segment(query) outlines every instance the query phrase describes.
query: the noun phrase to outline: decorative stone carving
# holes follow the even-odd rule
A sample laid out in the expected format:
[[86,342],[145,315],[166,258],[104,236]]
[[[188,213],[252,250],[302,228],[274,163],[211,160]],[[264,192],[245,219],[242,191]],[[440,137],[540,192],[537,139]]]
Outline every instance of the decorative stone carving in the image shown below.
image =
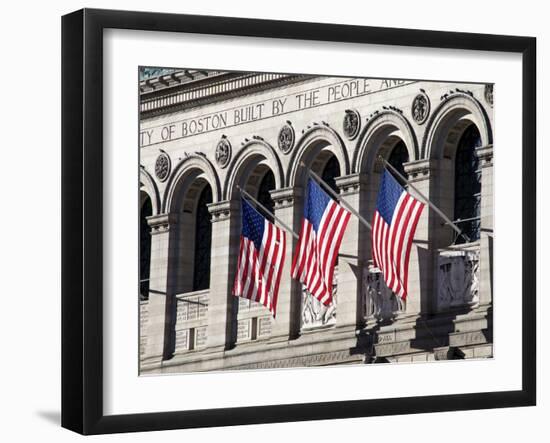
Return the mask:
[[169,213],[165,214],[160,214],[148,217],[147,220],[148,224],[151,228],[151,235],[154,235],[168,232],[172,226],[176,225],[178,221],[178,215],[173,213]]
[[345,114],[343,121],[343,131],[346,137],[350,140],[354,139],[358,134],[361,126],[360,121],[360,115],[358,111],[354,110],[346,109]]
[[284,154],[288,154],[294,146],[295,140],[295,133],[294,129],[289,121],[280,129],[278,136],[278,144],[279,148]]
[[163,151],[157,158],[155,162],[155,174],[158,179],[163,183],[169,177],[171,169],[171,161],[169,156]]
[[426,121],[429,115],[430,111],[430,101],[427,95],[423,91],[419,94],[417,94],[412,103],[411,112],[413,118],[415,122],[421,125]]
[[237,210],[237,203],[232,200],[225,200],[227,201],[215,202],[211,203],[207,205],[209,211],[212,216],[211,221],[213,223],[226,220],[230,218],[231,212]]
[[337,285],[336,283],[337,269],[335,269],[332,296],[332,303],[328,306],[326,306],[313,296],[309,292],[303,285],[302,290],[302,313],[301,317],[302,323],[302,329],[306,330],[319,327],[324,327],[332,325],[336,323],[337,293]]
[[405,307],[404,302],[393,293],[386,285],[383,279],[383,275],[379,269],[371,265],[364,269],[362,280],[362,286],[364,309],[363,311],[365,318],[374,317],[379,320],[391,320],[395,318],[398,313],[404,311]]
[[269,192],[275,204],[275,209],[280,209],[290,207],[292,207],[295,203],[301,196],[302,192],[300,188],[284,188],[280,189],[276,189]]
[[479,300],[479,251],[462,251],[445,251],[440,253],[438,259],[438,308],[440,311],[455,307],[475,305]]
[[217,163],[221,168],[225,168],[229,164],[231,157],[232,152],[232,148],[230,143],[226,136],[222,136],[221,140],[217,143],[215,154],[215,158]]
[[494,85],[492,84],[486,84],[484,90],[484,95],[486,102],[492,106],[493,106],[493,93]]

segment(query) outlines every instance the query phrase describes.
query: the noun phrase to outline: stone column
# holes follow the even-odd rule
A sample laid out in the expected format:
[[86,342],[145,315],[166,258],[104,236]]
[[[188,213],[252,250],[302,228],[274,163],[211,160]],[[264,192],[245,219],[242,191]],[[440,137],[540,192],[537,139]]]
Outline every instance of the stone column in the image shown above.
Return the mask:
[[208,330],[207,347],[212,351],[219,351],[230,348],[235,341],[232,333],[233,303],[233,297],[231,293],[236,270],[239,244],[239,234],[238,211],[239,205],[238,201],[223,201],[210,204],[208,209],[212,215],[211,267],[209,303],[208,308]]
[[[301,284],[290,276],[292,262],[298,240],[294,238],[291,234],[287,234],[287,239],[285,264],[280,284],[277,306],[277,315],[273,323],[271,335],[271,341],[284,341],[298,337],[300,333],[301,295]],[[302,188],[284,188],[271,191],[271,196],[275,204],[275,215],[287,225],[298,233],[302,216]]]
[[148,218],[148,223],[151,228],[151,253],[149,297],[147,335],[147,343],[145,350],[144,366],[157,365],[171,354],[171,339],[173,326],[172,317],[174,295],[169,270],[169,260],[173,256],[174,246],[174,232],[177,225],[177,214],[160,214]]
[[[403,357],[403,355],[431,346],[433,341],[430,331],[426,325],[425,316],[432,311],[434,288],[435,252],[431,245],[430,229],[442,230],[441,221],[434,219],[434,213],[427,204],[423,210],[415,232],[409,262],[408,285],[408,294],[404,308],[399,311],[395,317],[393,322],[388,325],[379,327],[377,343],[375,345],[377,358],[396,358],[411,362],[411,357]],[[427,198],[433,198],[430,180],[435,169],[433,161],[427,160],[408,162],[404,165],[408,180]],[[409,186],[408,191],[414,197],[424,202],[422,198]]]
[[[421,313],[426,314],[434,311],[436,304],[436,294],[434,294],[436,252],[434,246],[434,239],[430,238],[430,229],[435,236],[442,235],[448,237],[450,228],[443,229],[441,218],[426,204],[418,223],[411,251],[409,266],[408,293],[405,312],[407,316],[416,316]],[[405,170],[408,176],[408,180],[427,198],[434,201],[433,189],[430,182],[433,174],[436,169],[434,160],[420,160],[405,164]],[[416,199],[424,201],[410,186],[408,190]],[[444,204],[439,206],[444,213],[450,213]],[[444,174],[449,172],[443,168],[438,171]],[[441,203],[440,199],[436,199]]]
[[[363,269],[365,265],[361,251],[369,240],[369,229],[362,224],[358,217],[352,214],[343,238],[338,259],[337,290],[337,304],[336,327],[355,330],[357,326],[364,324],[364,315],[361,302],[362,276]],[[355,210],[360,213],[361,201],[361,188],[365,186],[365,177],[359,173],[337,178],[336,182],[343,200]]]
[[479,301],[480,307],[491,305],[492,301],[492,271],[493,231],[493,145],[481,147],[476,150],[479,159],[481,170],[481,209],[480,214],[481,218],[480,235],[480,264],[479,287]]

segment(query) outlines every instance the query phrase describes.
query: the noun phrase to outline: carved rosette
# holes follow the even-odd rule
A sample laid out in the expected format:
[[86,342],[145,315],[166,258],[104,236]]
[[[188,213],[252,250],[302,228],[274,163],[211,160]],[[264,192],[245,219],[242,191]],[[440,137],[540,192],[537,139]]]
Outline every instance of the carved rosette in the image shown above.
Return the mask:
[[364,269],[362,281],[363,303],[363,310],[365,318],[373,317],[379,320],[391,320],[395,318],[398,313],[405,311],[405,303],[399,298],[388,288],[383,279],[383,275],[379,269],[373,266]]
[[280,130],[278,136],[278,146],[281,151],[285,154],[287,154],[291,151],[294,146],[295,140],[295,133],[294,129],[288,121]]
[[346,137],[350,140],[354,139],[359,134],[360,126],[361,126],[360,119],[360,115],[358,111],[354,110],[346,109],[345,114],[343,121],[343,131]]
[[155,162],[155,174],[158,179],[162,182],[166,181],[170,174],[171,168],[171,162],[170,158],[166,153],[162,152],[157,158]]
[[493,93],[494,85],[492,84],[486,84],[484,90],[484,95],[486,102],[492,106],[493,106]]
[[232,151],[231,143],[229,141],[225,136],[222,136],[216,147],[215,154],[215,159],[220,168],[225,168],[229,163],[231,159]]
[[307,289],[303,286],[302,289],[302,313],[301,317],[302,325],[302,329],[309,329],[330,326],[336,323],[337,295],[337,269],[335,269],[333,280],[332,303],[328,306],[326,306],[315,297],[311,295]]
[[422,91],[421,93],[417,94],[412,103],[411,109],[411,113],[413,118],[416,123],[420,125],[424,123],[427,119],[429,115],[430,111],[430,101],[427,95]]
[[438,308],[440,311],[460,306],[468,306],[475,305],[479,300],[479,251],[475,250],[467,251],[461,250],[459,251],[447,251],[439,253],[438,262]]

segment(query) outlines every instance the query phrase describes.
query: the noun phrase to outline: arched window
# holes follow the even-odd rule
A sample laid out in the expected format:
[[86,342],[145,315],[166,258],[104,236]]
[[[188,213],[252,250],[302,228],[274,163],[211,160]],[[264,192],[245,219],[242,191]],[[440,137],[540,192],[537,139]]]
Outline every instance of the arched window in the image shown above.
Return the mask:
[[[476,126],[471,124],[464,132],[459,142],[456,153],[455,164],[454,219],[459,221],[458,225],[467,236],[473,241],[478,240],[480,233],[480,214],[481,192],[481,172],[477,155],[475,149],[481,146],[481,139],[480,134]],[[455,243],[464,243],[466,240],[461,236],[455,240]]]
[[[388,163],[396,169],[402,176],[406,177],[404,165],[406,163],[409,161],[409,154],[405,144],[403,141],[399,141],[392,150],[388,159]],[[392,173],[392,174],[403,187],[405,184],[401,178]]]
[[[261,181],[258,189],[258,193],[257,197],[258,201],[272,213],[274,212],[274,203],[269,192],[275,188],[275,180],[273,172],[270,170],[268,170],[263,177]],[[273,223],[272,217],[265,214],[268,219]]]
[[322,172],[321,177],[330,187],[333,191],[334,190],[337,194],[339,191],[336,185],[335,178],[340,177],[340,167],[337,159],[333,154],[326,164]]
[[152,215],[152,206],[150,198],[147,196],[143,201],[140,212],[140,299],[144,300],[148,298],[149,288],[151,245],[151,240],[150,229],[146,218]]
[[207,205],[212,202],[212,191],[210,185],[207,184],[202,190],[197,204],[195,226],[195,252],[194,261],[193,284],[193,291],[208,289],[210,285],[211,238],[212,228],[209,211]]

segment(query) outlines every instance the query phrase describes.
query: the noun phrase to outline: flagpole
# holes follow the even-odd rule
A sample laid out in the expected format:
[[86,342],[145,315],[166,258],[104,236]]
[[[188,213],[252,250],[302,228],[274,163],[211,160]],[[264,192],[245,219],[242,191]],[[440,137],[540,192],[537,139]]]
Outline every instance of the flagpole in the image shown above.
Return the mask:
[[420,191],[411,183],[395,168],[380,155],[378,159],[382,160],[386,167],[387,167],[402,180],[416,192],[425,202],[427,204],[449,225],[456,231],[458,235],[462,236],[467,242],[471,242],[467,235],[463,233],[461,229],[452,221],[434,204]]
[[270,215],[276,221],[288,232],[296,239],[299,239],[299,236],[289,227],[276,216],[257,200],[253,197],[246,191],[239,186],[236,186],[241,193],[243,195],[249,199],[262,209],[265,213]]
[[338,201],[347,209],[359,219],[368,229],[372,230],[371,224],[362,216],[348,203],[338,194],[320,177],[314,172],[308,169],[308,173],[320,184],[321,184],[330,195]]

